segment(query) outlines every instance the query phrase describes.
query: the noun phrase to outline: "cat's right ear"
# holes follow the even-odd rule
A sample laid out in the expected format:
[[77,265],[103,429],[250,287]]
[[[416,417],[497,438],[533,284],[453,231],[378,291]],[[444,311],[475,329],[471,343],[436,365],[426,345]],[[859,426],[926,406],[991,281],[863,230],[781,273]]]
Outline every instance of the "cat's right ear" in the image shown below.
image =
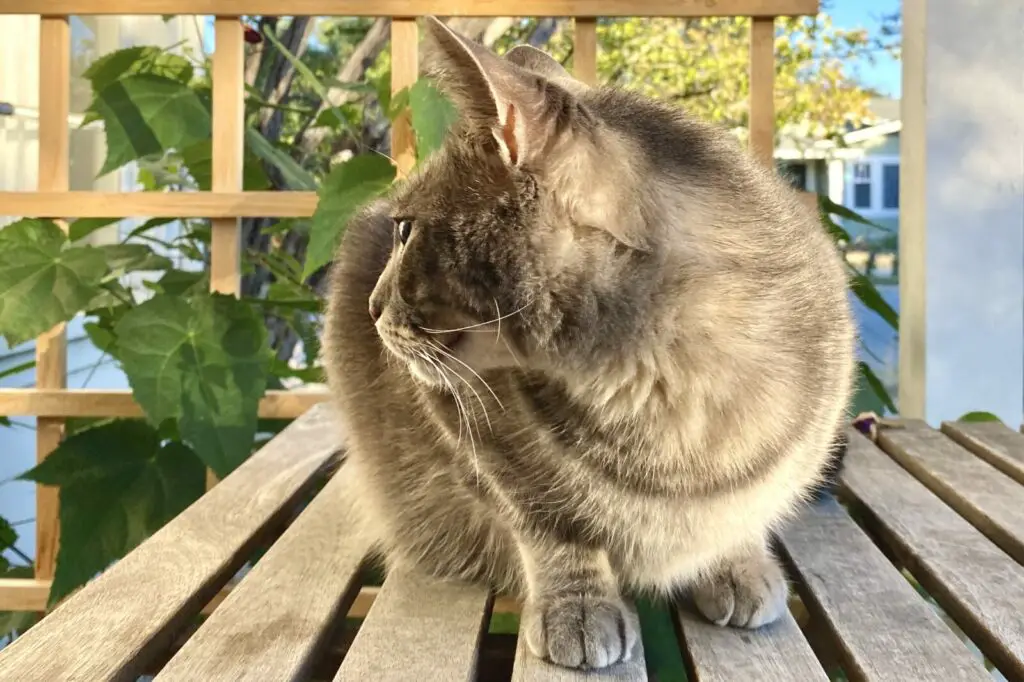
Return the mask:
[[586,90],[588,86],[574,77],[555,59],[543,51],[527,44],[521,44],[510,49],[504,56],[506,60],[544,77],[562,87],[573,94],[578,94]]
[[[427,73],[434,78],[462,115],[471,125],[491,133],[498,143],[502,157],[507,164],[516,166],[540,162],[546,150],[552,149],[553,138],[567,133],[558,119],[574,98],[569,89],[559,84],[560,80],[545,78],[545,74],[511,60],[503,59],[484,47],[453,31],[436,18],[429,16],[425,18]],[[551,68],[533,55],[526,59],[546,70]]]

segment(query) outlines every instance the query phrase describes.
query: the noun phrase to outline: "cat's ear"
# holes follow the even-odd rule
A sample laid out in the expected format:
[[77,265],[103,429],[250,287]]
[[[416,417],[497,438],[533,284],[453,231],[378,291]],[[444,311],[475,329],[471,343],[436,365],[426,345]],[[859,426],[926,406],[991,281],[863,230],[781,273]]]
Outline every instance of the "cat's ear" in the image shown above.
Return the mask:
[[571,107],[573,96],[567,89],[533,71],[496,55],[484,47],[453,31],[436,18],[428,16],[425,20],[428,70],[464,117],[473,125],[492,134],[506,163],[518,166],[539,160],[556,136],[566,133],[558,115]]
[[504,56],[506,60],[546,78],[554,82],[573,94],[577,94],[586,90],[588,86],[584,83],[576,79],[555,59],[546,53],[530,45],[525,44],[512,47]]

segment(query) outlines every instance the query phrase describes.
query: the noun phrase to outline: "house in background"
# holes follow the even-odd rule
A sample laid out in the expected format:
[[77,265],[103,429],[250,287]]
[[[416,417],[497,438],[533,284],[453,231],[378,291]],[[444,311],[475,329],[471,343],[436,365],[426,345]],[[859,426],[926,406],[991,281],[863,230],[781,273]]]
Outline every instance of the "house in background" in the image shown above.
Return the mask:
[[855,240],[862,239],[869,242],[892,241],[898,232],[900,189],[899,185],[901,120],[899,99],[876,98],[870,102],[871,123],[845,132],[839,142],[831,140],[809,140],[800,126],[794,126],[783,130],[775,154],[777,166],[797,188],[828,195],[830,199],[891,230],[884,232],[847,220],[844,226]]

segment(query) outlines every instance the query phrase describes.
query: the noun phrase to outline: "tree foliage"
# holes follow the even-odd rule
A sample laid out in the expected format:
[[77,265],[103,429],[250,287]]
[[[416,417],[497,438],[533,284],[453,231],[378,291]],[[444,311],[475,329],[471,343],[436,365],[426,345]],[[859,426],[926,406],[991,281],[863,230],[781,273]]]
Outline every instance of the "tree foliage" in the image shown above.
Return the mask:
[[[248,219],[242,222],[243,286],[239,299],[209,293],[210,221],[155,219],[129,225],[118,243],[93,247],[92,236],[121,222],[112,218],[71,221],[67,235],[54,222],[28,217],[0,231],[0,332],[11,346],[82,314],[90,341],[120,364],[144,413],[144,419],[106,419],[80,423],[49,458],[21,478],[60,487],[62,537],[50,602],[57,602],[151,534],[201,494],[205,467],[224,477],[247,458],[265,430],[257,418],[258,402],[267,389],[320,380],[318,330],[319,284],[347,220],[358,207],[387,189],[395,176],[387,145],[390,120],[409,110],[420,160],[438,148],[455,115],[451,104],[426,80],[391,95],[387,20],[254,17],[250,22],[246,71],[244,189],[317,191],[320,200],[313,219]],[[85,120],[102,122],[107,141],[103,173],[134,165],[144,192],[209,190],[211,171],[211,91],[209,59],[191,52],[143,45],[101,56],[84,72],[93,92]],[[599,71],[606,80],[683,103],[698,114],[737,128],[745,124],[746,71],[745,20],[647,21],[602,20]],[[781,24],[790,37],[778,39],[780,120],[815,119],[824,130],[860,114],[866,93],[843,68],[841,57],[867,45],[862,33],[836,31],[821,17]],[[459,29],[504,49],[514,40],[549,45],[553,53],[571,62],[571,46],[565,21],[456,20]],[[897,317],[868,281],[855,280],[854,294],[895,327]],[[849,212],[822,199],[823,222],[837,241],[849,238],[832,216],[848,218]],[[25,628],[32,618],[0,613],[0,633]],[[881,400],[889,400],[865,364],[863,388]],[[0,552],[14,547],[14,529],[0,518]],[[25,572],[3,559],[0,574]],[[127,273],[142,275],[143,286],[130,286]]]

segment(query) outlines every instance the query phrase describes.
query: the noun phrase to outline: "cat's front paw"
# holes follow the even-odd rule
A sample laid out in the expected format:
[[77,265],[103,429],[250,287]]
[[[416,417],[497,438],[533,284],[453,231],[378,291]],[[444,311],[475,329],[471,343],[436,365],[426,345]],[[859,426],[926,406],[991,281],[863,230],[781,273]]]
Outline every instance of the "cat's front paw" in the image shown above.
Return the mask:
[[636,614],[617,596],[566,594],[527,604],[523,614],[523,624],[528,647],[534,655],[564,667],[586,669],[603,668],[630,659],[638,637],[639,628]]
[[713,575],[698,582],[693,589],[693,599],[698,610],[711,621],[722,626],[728,625],[747,628],[757,628],[778,620],[787,609],[788,585],[782,570],[776,560],[766,552],[758,552],[728,564]]

